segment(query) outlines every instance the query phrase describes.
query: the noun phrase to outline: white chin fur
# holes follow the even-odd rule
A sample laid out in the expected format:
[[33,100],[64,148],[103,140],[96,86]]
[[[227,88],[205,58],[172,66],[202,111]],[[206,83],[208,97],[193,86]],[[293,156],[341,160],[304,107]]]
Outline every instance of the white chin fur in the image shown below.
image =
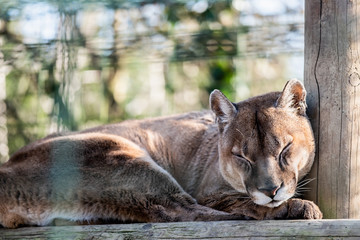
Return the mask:
[[258,191],[253,192],[252,194],[252,198],[254,202],[256,204],[268,207],[273,208],[280,206],[283,202],[290,198],[291,196],[290,194],[286,194],[286,191],[282,190],[280,189],[278,193],[273,199]]
[[266,205],[270,203],[271,201],[272,203],[272,199],[264,194],[260,192],[256,192],[258,191],[252,193],[252,197],[254,202],[255,203],[259,205]]
[[263,194],[264,196],[260,198],[255,198],[253,199],[254,203],[258,204],[259,205],[265,206],[270,208],[274,208],[279,206],[285,201],[280,201],[274,200],[268,197]]

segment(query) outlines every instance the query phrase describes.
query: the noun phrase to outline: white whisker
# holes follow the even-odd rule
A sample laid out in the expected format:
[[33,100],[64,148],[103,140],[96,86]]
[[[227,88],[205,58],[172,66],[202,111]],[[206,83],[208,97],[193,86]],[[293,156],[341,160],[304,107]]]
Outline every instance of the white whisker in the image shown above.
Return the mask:
[[308,179],[304,179],[299,182],[297,186],[299,188],[300,188],[308,184],[314,180],[315,180],[315,178],[312,178]]
[[308,184],[314,180],[316,179],[314,178],[310,178],[308,179],[304,179],[299,182],[298,182],[295,192],[294,197],[298,197],[302,195],[302,194],[306,192],[310,192],[311,190],[312,189],[308,187],[304,187]]

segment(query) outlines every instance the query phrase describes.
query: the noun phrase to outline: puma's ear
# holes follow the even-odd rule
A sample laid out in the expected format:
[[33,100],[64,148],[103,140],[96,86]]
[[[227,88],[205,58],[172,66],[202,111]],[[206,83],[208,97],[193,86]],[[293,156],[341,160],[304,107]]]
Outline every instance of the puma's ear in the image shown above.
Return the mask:
[[286,84],[281,95],[278,99],[275,106],[279,107],[286,108],[292,111],[294,111],[301,115],[306,115],[306,91],[303,85],[299,80],[295,79],[290,79]]
[[223,123],[226,124],[229,120],[230,118],[236,114],[237,110],[235,105],[227,99],[223,93],[216,89],[210,95],[210,105],[212,110],[215,114],[219,123]]

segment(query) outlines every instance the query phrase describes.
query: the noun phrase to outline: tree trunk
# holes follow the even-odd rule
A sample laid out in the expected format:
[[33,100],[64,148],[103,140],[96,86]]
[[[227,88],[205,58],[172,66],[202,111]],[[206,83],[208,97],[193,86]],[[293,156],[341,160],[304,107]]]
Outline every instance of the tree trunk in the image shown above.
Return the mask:
[[309,109],[308,114],[313,126],[317,147],[316,159],[310,177],[316,178],[310,186],[312,190],[308,197],[318,203],[326,218],[360,218],[360,91],[359,60],[360,52],[359,45],[360,38],[357,27],[360,23],[357,10],[360,10],[360,0],[310,0],[305,2],[305,68],[304,79],[308,94],[308,103]]

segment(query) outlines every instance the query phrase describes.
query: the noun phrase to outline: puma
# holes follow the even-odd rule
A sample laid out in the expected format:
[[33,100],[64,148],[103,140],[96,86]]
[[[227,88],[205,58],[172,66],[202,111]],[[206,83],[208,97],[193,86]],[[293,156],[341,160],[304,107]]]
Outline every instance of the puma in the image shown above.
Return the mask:
[[108,220],[119,222],[209,221],[214,220],[247,219],[322,219],[322,213],[313,202],[292,197],[296,195],[298,183],[310,170],[314,157],[314,140],[310,124],[306,116],[306,92],[301,82],[295,79],[289,81],[281,92],[274,92],[251,98],[235,104],[229,101],[220,91],[214,90],[210,96],[211,112],[194,112],[181,115],[142,120],[133,120],[98,127],[79,132],[52,135],[27,145],[18,151],[5,163],[0,167],[0,223],[3,227],[12,228],[28,225],[49,225],[56,217],[76,221],[95,221]]

